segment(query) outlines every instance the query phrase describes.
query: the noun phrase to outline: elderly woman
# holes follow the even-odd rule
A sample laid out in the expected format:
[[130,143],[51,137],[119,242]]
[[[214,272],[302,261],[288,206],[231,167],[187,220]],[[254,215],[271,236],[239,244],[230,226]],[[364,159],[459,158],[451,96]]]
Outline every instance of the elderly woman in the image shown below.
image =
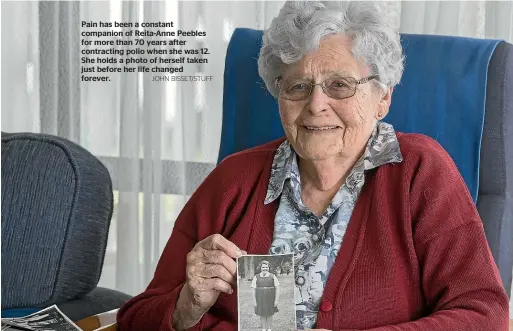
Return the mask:
[[370,2],[287,2],[265,33],[258,63],[259,71],[269,90],[277,99],[286,138],[230,156],[213,171],[190,199],[179,216],[151,283],[145,291],[121,308],[118,319],[121,330],[237,330],[236,265],[234,259],[244,254],[273,254],[294,252],[295,262],[297,329],[396,331],[419,330],[503,331],[508,329],[508,300],[486,241],[481,221],[463,180],[448,154],[433,139],[420,135],[395,132],[392,126],[381,121],[389,109],[393,88],[401,79],[403,59],[398,33],[389,28]]

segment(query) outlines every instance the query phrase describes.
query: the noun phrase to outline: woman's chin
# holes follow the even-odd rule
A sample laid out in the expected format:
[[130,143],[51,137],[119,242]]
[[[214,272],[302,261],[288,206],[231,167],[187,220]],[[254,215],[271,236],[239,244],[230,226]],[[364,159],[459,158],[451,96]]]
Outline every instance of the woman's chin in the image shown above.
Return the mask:
[[312,161],[320,161],[329,159],[337,154],[335,153],[331,153],[326,150],[319,150],[319,148],[316,148],[316,149],[303,151],[301,157],[304,159]]
[[316,139],[306,139],[298,144],[299,148],[294,150],[300,155],[300,157],[307,160],[318,161],[328,159],[339,154],[340,154],[340,148],[336,148],[336,146],[334,146],[333,139],[325,140],[327,141]]

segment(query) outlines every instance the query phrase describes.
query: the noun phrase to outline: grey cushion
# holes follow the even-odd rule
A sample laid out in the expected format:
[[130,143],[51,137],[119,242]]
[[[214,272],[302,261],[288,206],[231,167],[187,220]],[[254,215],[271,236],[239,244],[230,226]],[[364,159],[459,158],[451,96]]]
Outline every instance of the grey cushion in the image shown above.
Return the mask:
[[2,309],[51,305],[82,296],[92,291],[98,283],[102,268],[113,205],[111,182],[108,171],[98,159],[81,147],[64,139],[48,135],[27,133],[11,134],[2,134],[2,148],[1,155],[2,213],[1,217],[2,235],[1,251],[2,255]]
[[513,260],[513,45],[501,41],[497,47],[490,61],[488,72],[488,79],[486,99],[486,109],[481,152],[480,176],[477,208],[483,221],[486,234],[492,253],[500,271],[503,283],[509,295],[511,291]]
[[87,317],[108,311],[119,308],[132,297],[128,295],[114,290],[98,287],[90,293],[78,299],[72,300],[58,305],[59,309],[73,321],[77,321]]

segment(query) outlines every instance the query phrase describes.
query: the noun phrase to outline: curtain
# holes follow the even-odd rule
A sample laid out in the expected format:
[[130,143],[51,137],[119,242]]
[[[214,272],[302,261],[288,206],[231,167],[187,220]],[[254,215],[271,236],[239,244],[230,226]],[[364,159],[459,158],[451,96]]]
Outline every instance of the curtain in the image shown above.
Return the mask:
[[[2,104],[1,129],[8,132],[31,131],[58,135],[79,143],[99,158],[109,168],[115,192],[115,206],[100,286],[116,289],[134,295],[143,290],[150,281],[163,248],[172,230],[175,219],[188,198],[215,165],[220,141],[222,113],[222,82],[226,50],[231,34],[236,27],[265,29],[284,2],[256,1],[250,2],[131,1],[117,1],[49,2],[19,1],[2,3]],[[107,84],[80,82],[80,21],[174,21],[176,27],[185,30],[199,29],[207,32],[206,37],[188,38],[188,46],[205,47],[210,50],[209,63],[196,66],[185,66],[186,74],[212,75],[214,82],[175,83],[157,84],[150,82],[150,75],[134,74],[111,75],[112,81]],[[513,3],[497,1],[415,1],[411,2],[381,1],[377,4],[393,26],[406,33],[457,35],[484,38],[500,38],[513,43]]]

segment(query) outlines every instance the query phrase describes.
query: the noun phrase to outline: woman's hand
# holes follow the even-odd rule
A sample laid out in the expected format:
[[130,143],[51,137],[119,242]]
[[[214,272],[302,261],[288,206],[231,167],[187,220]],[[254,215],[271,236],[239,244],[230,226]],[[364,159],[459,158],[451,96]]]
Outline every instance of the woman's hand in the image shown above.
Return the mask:
[[181,291],[173,317],[172,321],[173,327],[177,330],[183,330],[191,327],[198,323],[201,318],[215,303],[218,297],[221,292],[229,294],[233,293],[232,286],[236,285],[236,263],[233,259],[239,257],[244,253],[237,246],[219,234],[214,234],[197,243],[187,256],[186,277],[186,283]]

